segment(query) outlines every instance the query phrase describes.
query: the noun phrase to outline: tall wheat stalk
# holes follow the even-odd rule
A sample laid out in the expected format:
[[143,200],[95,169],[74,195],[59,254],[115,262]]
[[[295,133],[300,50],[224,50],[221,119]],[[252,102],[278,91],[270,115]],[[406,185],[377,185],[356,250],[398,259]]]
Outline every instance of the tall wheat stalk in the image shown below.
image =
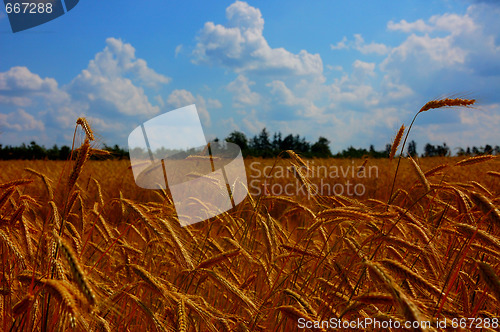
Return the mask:
[[475,103],[475,99],[467,99],[457,98],[453,99],[445,98],[445,99],[429,101],[416,113],[410,125],[406,134],[400,151],[400,155],[392,183],[391,190],[389,196],[388,204],[392,203],[392,196],[400,164],[401,158],[404,153],[404,148],[408,137],[412,127],[418,115],[423,112],[433,109],[444,107],[469,106]]

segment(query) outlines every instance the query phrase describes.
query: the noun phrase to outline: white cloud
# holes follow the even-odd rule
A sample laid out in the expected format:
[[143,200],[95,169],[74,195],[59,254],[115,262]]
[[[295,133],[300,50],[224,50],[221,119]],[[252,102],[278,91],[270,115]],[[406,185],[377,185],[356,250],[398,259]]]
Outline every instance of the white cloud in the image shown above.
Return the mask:
[[468,109],[462,109],[458,110],[459,117],[462,124],[472,127],[481,127],[482,131],[487,131],[482,133],[482,135],[494,134],[494,137],[500,126],[500,104],[496,103],[492,103],[494,104],[482,105],[475,109],[472,108]]
[[345,35],[342,40],[336,43],[335,45],[331,44],[330,47],[333,50],[347,49],[349,46],[347,44],[347,38]]
[[[63,90],[59,88],[56,80],[52,78],[42,78],[25,67],[12,67],[8,71],[0,73],[0,104],[3,112],[0,126],[8,129],[12,131],[28,131],[26,138],[35,133],[41,137],[45,137],[45,130],[57,126],[66,126],[66,117],[74,113],[74,108],[63,108],[71,103],[71,98],[69,94]],[[14,137],[6,131],[7,136]]]
[[368,77],[372,77],[375,76],[375,63],[371,63],[360,61],[362,60],[357,59],[353,64],[353,70],[352,75],[358,82],[362,82],[366,80]]
[[176,45],[175,52],[175,57],[177,57],[183,50],[183,45],[181,44],[177,46]]
[[42,79],[39,75],[31,73],[27,67],[11,67],[7,72],[0,73],[0,91],[4,92],[7,91],[30,92],[46,92],[55,91],[57,88],[57,82],[51,78]]
[[359,112],[367,112],[367,107],[372,107],[378,104],[382,96],[380,92],[373,87],[371,80],[376,77],[375,71],[376,67],[375,63],[361,61],[358,59],[352,63],[352,71],[350,75],[346,74],[339,79],[335,79],[333,83],[328,85],[324,86],[323,90],[330,104],[329,103],[328,109],[337,111],[353,110],[355,109]]
[[407,33],[416,31],[423,32],[429,32],[433,30],[433,28],[427,24],[421,19],[416,20],[418,21],[412,22],[408,22],[404,19],[397,23],[396,23],[392,21],[392,20],[388,22],[387,27],[389,30],[406,32]]
[[423,77],[427,79],[432,75],[443,69],[450,69],[455,72],[464,70],[463,65],[465,63],[466,57],[469,51],[456,45],[452,36],[438,37],[432,37],[428,35],[420,36],[412,33],[402,44],[394,48],[389,55],[381,64],[381,69],[402,78],[406,77],[409,81],[418,77]]
[[327,65],[327,69],[335,71],[343,71],[343,67],[339,65]]
[[449,32],[453,35],[469,34],[475,32],[478,28],[476,22],[467,14],[463,15],[459,15],[450,13],[444,13],[446,14],[433,16],[428,20],[435,30],[441,31],[445,31]]
[[422,125],[418,123],[413,127],[411,136],[418,141],[433,144],[441,144],[444,142],[453,149],[452,153],[456,152],[455,148],[459,147],[464,148],[475,146],[479,147],[487,144],[498,145],[498,128],[500,125],[500,104],[491,104],[478,107],[478,109],[463,109],[447,110],[458,114],[459,123],[450,123],[446,122],[435,124],[430,124]]
[[252,109],[252,110],[249,115],[248,115],[242,119],[243,124],[248,131],[253,134],[257,134],[259,132],[265,127],[266,127],[266,124],[260,119],[259,118],[255,109]]
[[[79,116],[85,116],[90,120],[94,131],[103,133],[109,141],[124,143],[127,131],[146,117],[156,114],[160,111],[160,107],[150,103],[144,87],[153,89],[169,82],[170,79],[148,67],[146,61],[135,57],[135,50],[131,45],[114,38],[108,38],[104,50],[97,53],[86,68],[66,86],[59,87],[56,80],[48,77],[43,78],[24,67],[12,67],[8,71],[0,73],[0,106],[2,106],[1,127],[6,128],[4,136],[10,139],[23,140],[27,137],[38,137],[37,142],[50,144],[63,141],[67,144],[68,134]],[[29,131],[21,137],[12,133],[20,130]],[[164,100],[158,96],[153,99],[161,106]]]
[[207,107],[213,109],[217,109],[222,108],[223,105],[222,104],[219,100],[210,98],[208,98],[207,103]]
[[447,13],[433,16],[427,20],[418,20],[410,23],[401,21],[398,25],[390,22],[387,28],[400,30],[409,34],[401,44],[393,48],[388,56],[380,65],[381,70],[392,82],[410,87],[415,92],[434,98],[440,95],[468,91],[490,98],[494,101],[500,101],[497,88],[500,84],[500,19],[500,7],[484,4],[470,5],[465,14]]
[[175,89],[169,96],[168,95],[167,102],[168,104],[173,107],[178,108],[184,107],[196,103],[196,99],[192,94],[192,93],[186,90]]
[[285,82],[279,80],[275,80],[265,85],[271,88],[270,93],[276,98],[277,102],[290,107],[293,109],[296,116],[307,117],[307,118],[320,116],[323,111],[323,109],[317,106],[314,102],[314,98],[306,97],[300,97],[289,88],[286,86]]
[[10,104],[21,107],[25,107],[31,105],[32,102],[30,98],[25,97],[21,97],[11,96],[0,95],[0,104]]
[[415,94],[411,87],[403,84],[397,84],[392,81],[390,75],[386,75],[382,82],[382,93],[387,96],[390,101],[396,101],[401,99],[410,97]]
[[477,29],[477,25],[469,15],[459,15],[450,13],[446,13],[441,15],[435,15],[430,18],[427,24],[424,20],[420,19],[413,22],[408,22],[404,19],[397,23],[389,21],[387,25],[387,29],[394,31],[401,31],[407,33],[416,32],[429,33],[437,31],[446,31],[456,35],[464,33],[471,33]]
[[389,51],[389,47],[385,45],[386,44],[371,42],[373,43],[366,44],[363,38],[360,34],[356,34],[354,35],[355,39],[353,48],[359,51],[364,54],[370,54],[375,53],[373,54],[383,55],[388,53]]
[[4,114],[0,113],[0,128],[6,127],[5,128],[17,131],[36,130],[43,131],[45,128],[43,122],[39,120],[35,119],[35,117],[24,110],[20,109],[15,112]]
[[7,72],[0,72],[0,103],[10,104],[23,107],[28,106],[41,99],[45,102],[52,104],[62,103],[69,100],[69,95],[60,89],[56,80],[52,78],[42,78],[38,75],[33,73],[26,67],[17,67],[10,68]]
[[241,131],[240,126],[237,125],[233,117],[229,117],[231,118],[223,119],[221,122],[224,127],[224,128],[228,128],[228,133],[234,131]]
[[257,105],[260,101],[260,96],[258,93],[251,91],[250,85],[255,85],[255,82],[251,81],[246,77],[240,73],[236,79],[227,85],[227,90],[233,93],[233,107],[240,108],[247,106]]
[[129,44],[114,38],[108,38],[106,42],[107,46],[90,61],[88,67],[81,72],[68,86],[68,91],[79,100],[88,104],[86,108],[90,110],[103,108],[107,111],[131,116],[139,114],[151,116],[159,112],[159,107],[151,104],[141,85],[149,87],[157,87],[170,81],[168,77],[157,73],[152,69],[148,67],[146,61],[135,57],[135,49]]
[[103,51],[97,53],[94,59],[90,61],[87,70],[92,75],[97,76],[101,76],[110,78],[121,77],[127,74],[131,74],[136,78],[140,80],[143,85],[155,87],[161,84],[165,84],[169,82],[170,78],[157,73],[147,66],[146,61],[135,56],[135,49],[130,43],[125,43],[119,39],[113,38],[106,38],[106,46]]
[[225,26],[211,22],[205,24],[198,37],[198,42],[193,53],[195,63],[204,63],[229,67],[239,73],[246,72],[258,72],[263,74],[302,75],[320,75],[323,70],[322,60],[319,54],[312,54],[302,49],[297,55],[292,53],[283,48],[271,48],[263,36],[264,22],[260,10],[241,1],[237,1],[226,9],[227,25]]
[[[193,104],[195,104],[198,112],[204,125],[208,127],[211,126],[211,122],[210,115],[207,109],[207,103],[204,98],[200,95],[195,96],[190,92],[186,90],[182,89],[176,89],[167,97],[167,102],[171,107],[175,108],[179,108]],[[211,105],[219,106],[220,102],[216,100],[212,100],[208,102]]]
[[159,107],[151,105],[148,98],[145,94],[143,88],[134,85],[130,79],[119,77],[112,79],[101,76],[93,76],[87,71],[83,71],[72,83],[71,90],[72,94],[79,95],[79,99],[87,99],[89,104],[88,109],[92,109],[104,108],[108,111],[119,113],[126,115],[133,115],[142,114],[148,116],[156,115],[159,111]]
[[331,44],[330,47],[332,50],[353,49],[357,50],[363,54],[374,54],[383,55],[388,53],[390,49],[387,45],[380,43],[370,42],[372,43],[367,44],[361,34],[354,34],[354,41],[348,41],[345,35],[342,40],[338,42],[335,45]]

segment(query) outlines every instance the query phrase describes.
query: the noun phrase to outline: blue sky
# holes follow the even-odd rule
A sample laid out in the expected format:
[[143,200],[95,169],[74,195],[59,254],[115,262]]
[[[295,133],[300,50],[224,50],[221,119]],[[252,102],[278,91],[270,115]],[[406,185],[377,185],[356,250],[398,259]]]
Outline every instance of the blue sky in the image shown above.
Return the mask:
[[159,114],[195,103],[200,113],[207,138],[226,137],[232,130],[239,130],[251,137],[265,127],[271,132],[300,134],[312,142],[323,136],[330,140],[333,152],[351,146],[384,148],[402,123],[409,124],[415,112],[428,100],[452,96],[478,99],[476,108],[434,110],[420,115],[409,138],[415,140],[421,152],[425,143],[440,144],[444,142],[453,147],[500,143],[500,5],[498,1],[446,0],[422,1],[300,1],[294,0],[280,1],[94,1],[82,0],[75,8],[66,14],[41,26],[13,34],[4,10],[0,12],[0,143],[16,145],[33,140],[45,145],[70,145],[76,120],[80,116],[86,116],[103,144],[126,146],[128,134],[139,124]]

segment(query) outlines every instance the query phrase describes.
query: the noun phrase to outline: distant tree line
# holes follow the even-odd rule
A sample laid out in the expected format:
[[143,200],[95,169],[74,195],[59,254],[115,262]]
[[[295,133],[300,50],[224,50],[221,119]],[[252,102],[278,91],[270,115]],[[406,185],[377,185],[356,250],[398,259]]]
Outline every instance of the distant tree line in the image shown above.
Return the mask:
[[[377,151],[372,144],[369,149],[349,147],[335,154],[331,152],[329,147],[330,141],[325,138],[320,136],[317,142],[312,144],[307,142],[305,138],[298,135],[287,135],[284,138],[280,132],[275,133],[271,136],[265,128],[259,134],[249,139],[244,133],[237,131],[233,131],[225,140],[239,145],[242,150],[244,156],[269,157],[274,157],[284,150],[292,150],[300,154],[305,157],[313,157],[326,158],[330,157],[339,158],[387,158],[391,150],[391,144],[386,144],[385,150]],[[484,147],[476,147],[458,148],[457,155],[461,156],[465,155],[470,156],[474,155],[493,154],[500,155],[500,146],[495,146],[487,145]],[[442,156],[451,156],[451,149],[444,142],[443,145],[439,145],[425,144],[423,156],[427,157]],[[407,155],[418,156],[417,149],[417,145],[415,141],[410,141],[406,147]]]
[[[377,151],[372,144],[369,149],[349,147],[335,154],[331,153],[329,140],[320,136],[316,142],[310,143],[303,136],[290,134],[285,136],[278,132],[271,135],[265,127],[260,133],[250,138],[240,131],[234,131],[225,138],[226,141],[237,144],[241,149],[244,156],[270,158],[275,157],[285,150],[292,150],[306,158],[369,158],[387,158],[391,149],[391,144],[386,144],[385,150]],[[23,144],[17,147],[0,145],[0,159],[33,159],[68,160],[72,149],[66,146],[47,148],[39,145],[32,141],[29,145]],[[457,155],[462,156],[470,156],[488,154],[500,155],[500,146],[487,145],[479,147],[458,148]],[[443,145],[426,144],[422,156],[426,157],[443,156],[450,156],[452,153],[449,147],[444,142]],[[110,158],[123,159],[129,159],[128,150],[123,149],[116,145],[112,147],[105,145],[103,150],[110,151]],[[407,155],[418,156],[416,141],[410,141],[407,145],[406,151]],[[216,137],[215,142],[220,141]]]
[[[0,160],[26,159],[31,160],[36,159],[59,160],[67,160],[71,153],[71,147],[64,145],[60,147],[55,145],[51,148],[46,148],[37,144],[37,143],[33,141],[28,145],[24,144],[24,143],[19,146],[4,146],[0,143]],[[128,159],[128,151],[121,148],[117,145],[110,147],[105,145],[103,149],[110,152],[111,158],[124,159]]]

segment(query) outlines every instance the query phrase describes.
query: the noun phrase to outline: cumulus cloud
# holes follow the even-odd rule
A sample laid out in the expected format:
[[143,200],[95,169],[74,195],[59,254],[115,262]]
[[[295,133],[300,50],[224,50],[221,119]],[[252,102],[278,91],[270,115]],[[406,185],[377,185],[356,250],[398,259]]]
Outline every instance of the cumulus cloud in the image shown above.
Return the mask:
[[387,45],[381,43],[377,43],[373,42],[367,44],[361,34],[354,34],[354,41],[348,41],[347,37],[344,36],[343,39],[335,44],[331,44],[330,47],[332,50],[353,49],[357,50],[363,54],[374,54],[383,55],[388,53],[390,49]]
[[17,131],[36,130],[43,131],[45,128],[43,122],[39,120],[35,119],[35,117],[24,110],[20,108],[18,111],[5,114],[0,113],[0,127],[5,127],[5,128]]
[[498,141],[498,127],[500,124],[499,104],[490,104],[482,106],[479,110],[470,109],[453,110],[458,116],[459,122],[445,122],[422,125],[417,123],[412,130],[412,135],[417,141],[435,144],[441,144],[445,142],[452,148],[462,147],[463,148],[475,146],[479,147],[488,144],[496,145]]
[[388,26],[389,30],[399,30],[408,34],[407,38],[399,45],[393,48],[387,57],[379,67],[395,82],[407,85],[413,85],[414,90],[423,94],[429,94],[432,90],[436,94],[464,91],[477,91],[483,95],[499,100],[495,92],[500,83],[500,45],[500,23],[498,19],[500,15],[500,7],[480,4],[470,6],[464,15],[449,13],[433,16],[427,20],[418,20],[414,22],[399,21],[399,23],[389,22]]
[[[195,55],[199,57],[195,61],[228,67],[240,75],[225,87],[233,94],[233,107],[258,106],[249,114],[245,112],[242,119],[245,128],[252,133],[258,132],[265,124],[269,130],[287,129],[313,135],[322,132],[326,126],[336,138],[331,140],[344,144],[376,144],[382,148],[400,125],[412,117],[416,107],[432,98],[464,91],[478,91],[482,95],[489,95],[496,102],[500,97],[493,95],[500,83],[500,23],[497,19],[500,15],[495,8],[481,4],[470,6],[465,14],[446,13],[411,22],[404,20],[387,22],[388,34],[402,33],[404,38],[401,42],[391,45],[374,41],[366,41],[361,34],[355,34],[350,39],[346,37],[331,46],[332,50],[357,50],[362,57],[353,61],[350,69],[333,64],[329,66],[328,79],[319,79],[322,75],[301,76],[297,74],[285,77],[267,76],[261,79],[254,75],[253,65],[269,69],[263,62],[257,62],[252,52],[269,46],[262,36],[264,21],[259,10],[238,1],[229,7],[226,13],[229,22],[223,26],[208,22],[200,34]],[[495,124],[496,116],[468,118],[457,112],[445,113],[438,112],[429,119],[422,118],[416,126],[430,127],[442,125],[451,140],[457,139],[453,126],[464,129],[473,122],[485,120]],[[417,137],[425,142],[429,136],[426,132]],[[267,91],[259,88],[261,84],[267,87]],[[269,109],[263,109],[264,101]],[[490,112],[499,112],[497,107]]]
[[129,115],[141,114],[147,116],[152,116],[159,112],[159,106],[152,105],[142,86],[155,87],[169,82],[170,78],[157,73],[152,69],[148,67],[145,60],[136,58],[133,46],[118,39],[108,37],[104,50],[96,54],[94,59],[90,61],[88,67],[81,72],[68,86],[68,91],[82,102],[87,103],[87,110],[100,109],[110,113]]
[[[320,116],[323,111],[322,107],[318,107],[314,102],[314,99],[306,96],[302,97],[298,96],[298,93],[293,92],[290,88],[286,86],[285,82],[279,80],[275,80],[267,84],[270,89],[271,94],[275,97],[278,103],[288,106],[293,110],[296,116],[311,118],[311,117]],[[288,118],[292,115],[288,114]]]
[[38,75],[30,72],[28,68],[17,66],[11,68],[6,72],[0,73],[0,91],[4,92],[8,91],[29,92],[47,92],[57,90],[57,82],[51,78],[47,78],[43,79]]
[[477,25],[469,15],[461,15],[449,13],[447,13],[440,15],[435,15],[430,18],[427,24],[424,20],[420,19],[414,22],[408,22],[404,19],[397,23],[389,21],[386,27],[390,30],[397,31],[401,31],[406,33],[419,32],[429,33],[439,31],[445,31],[450,33],[453,35],[459,35],[465,33],[472,33],[477,29]]
[[358,59],[353,63],[353,70],[352,75],[358,82],[362,82],[366,80],[368,77],[372,77],[375,76],[375,63],[371,63],[362,61]]
[[335,45],[331,44],[330,47],[333,50],[338,50],[350,48],[349,47],[347,43],[347,38],[345,35],[342,40],[336,43]]
[[112,78],[124,76],[130,74],[139,80],[144,85],[152,87],[156,87],[160,84],[165,84],[169,82],[170,78],[157,73],[152,69],[148,67],[146,61],[135,56],[135,49],[131,44],[122,42],[122,40],[114,38],[107,38],[104,50],[96,54],[94,59],[89,62],[88,68],[84,71],[96,76]]
[[[45,137],[45,131],[54,127],[66,125],[64,116],[74,113],[73,109],[64,107],[70,104],[71,98],[69,94],[59,87],[56,80],[48,77],[44,78],[32,72],[26,67],[12,67],[8,71],[0,73],[0,104],[3,114],[0,114],[0,126],[5,133],[6,137],[20,137],[13,134],[13,132],[23,132],[22,138],[32,137]],[[61,110],[68,111],[63,113]]]
[[168,105],[174,108],[179,108],[193,104],[195,104],[202,121],[205,126],[210,127],[211,125],[211,119],[207,107],[214,108],[219,108],[222,106],[220,101],[213,99],[209,99],[207,101],[200,95],[195,96],[190,92],[186,90],[182,89],[176,89],[168,96],[167,101]]
[[[49,77],[43,78],[24,67],[13,67],[4,72],[0,72],[0,103],[2,110],[0,125],[5,131],[7,137],[14,137],[6,131],[27,131],[26,138],[29,134],[39,138],[39,142],[44,139],[51,143],[68,139],[66,132],[75,125],[76,119],[80,116],[86,116],[96,131],[106,133],[106,139],[123,144],[128,129],[142,120],[158,113],[164,104],[161,97],[154,98],[158,105],[152,105],[144,89],[154,90],[169,82],[169,78],[149,68],[146,61],[135,56],[135,49],[129,44],[114,38],[108,38],[104,49],[96,54],[85,69],[68,84],[60,87],[55,79]],[[17,136],[17,140],[25,138]],[[119,115],[120,121],[116,120]]]
[[355,39],[353,48],[359,51],[364,54],[370,54],[372,53],[382,55],[388,53],[389,49],[385,44],[372,42],[368,44],[365,42],[363,37],[359,34],[354,35]]
[[42,78],[38,75],[32,72],[26,67],[15,66],[9,69],[8,71],[0,73],[0,102],[11,104],[18,106],[29,106],[36,98],[42,98],[53,103],[62,103],[70,97],[65,92],[60,89],[56,80],[52,78]]
[[248,131],[253,134],[256,134],[266,127],[266,125],[259,117],[256,110],[252,109],[250,113],[242,119],[242,122],[247,131]]
[[211,22],[205,24],[198,37],[198,42],[193,53],[195,63],[203,63],[231,68],[239,73],[246,72],[257,72],[262,74],[301,75],[320,75],[323,70],[323,64],[319,54],[312,54],[302,49],[298,54],[294,54],[283,48],[271,48],[263,36],[264,20],[259,9],[251,6],[241,1],[237,1],[226,9],[227,24],[225,26]]
[[181,44],[177,46],[176,45],[175,52],[175,57],[177,57],[183,50],[183,45]]
[[251,91],[251,86],[256,84],[252,81],[251,81],[244,75],[240,74],[236,79],[227,85],[227,90],[233,93],[233,107],[240,108],[242,107],[256,105],[260,102],[261,98],[259,94],[255,92]]
[[[339,55],[341,50],[349,50],[354,56],[350,63],[331,63],[324,74],[321,57],[304,50],[296,53],[270,46],[264,36],[264,19],[259,9],[237,0],[226,9],[226,21],[221,24],[207,22],[197,36],[197,42],[191,55],[194,63],[228,68],[225,82],[218,86],[202,82],[202,91],[210,92],[212,98],[204,97],[193,91],[176,87],[163,96],[161,90],[171,79],[151,69],[145,60],[137,58],[133,46],[115,38],[107,39],[105,46],[69,85],[59,87],[54,78],[43,78],[23,67],[14,67],[0,74],[0,130],[19,134],[27,132],[51,132],[55,129],[74,127],[76,117],[85,115],[97,131],[105,132],[113,143],[136,125],[160,112],[196,103],[203,124],[220,137],[235,129],[256,135],[265,126],[270,132],[277,131],[305,135],[312,141],[320,135],[332,140],[334,151],[351,145],[367,147],[371,143],[382,149],[402,123],[410,120],[417,108],[430,99],[469,91],[472,98],[485,99],[479,110],[433,112],[419,118],[411,137],[423,143],[458,145],[479,145],[498,141],[500,68],[500,6],[494,6],[486,1],[477,1],[462,14],[446,13],[413,21],[399,20],[389,21],[386,26],[389,37],[398,35],[394,44],[381,43],[379,39],[366,41],[361,33],[346,37],[331,46],[334,55]],[[186,55],[188,47],[173,45],[171,56]],[[208,112],[217,109],[225,111],[212,112],[212,120]]]
[[465,58],[468,51],[453,44],[453,40],[450,36],[442,37],[431,37],[428,35],[420,36],[412,34],[400,45],[392,50],[391,54],[381,64],[384,71],[393,68],[400,71],[404,67],[403,63],[413,64],[413,69],[424,70],[423,73],[428,72],[432,72],[445,67],[452,68],[456,68],[465,62]]
[[407,22],[406,20],[402,19],[401,21],[396,23],[392,21],[392,20],[388,22],[387,27],[389,30],[396,31],[401,31],[407,33],[416,31],[423,32],[429,32],[433,30],[434,29],[424,22],[424,20],[420,19],[414,22]]

